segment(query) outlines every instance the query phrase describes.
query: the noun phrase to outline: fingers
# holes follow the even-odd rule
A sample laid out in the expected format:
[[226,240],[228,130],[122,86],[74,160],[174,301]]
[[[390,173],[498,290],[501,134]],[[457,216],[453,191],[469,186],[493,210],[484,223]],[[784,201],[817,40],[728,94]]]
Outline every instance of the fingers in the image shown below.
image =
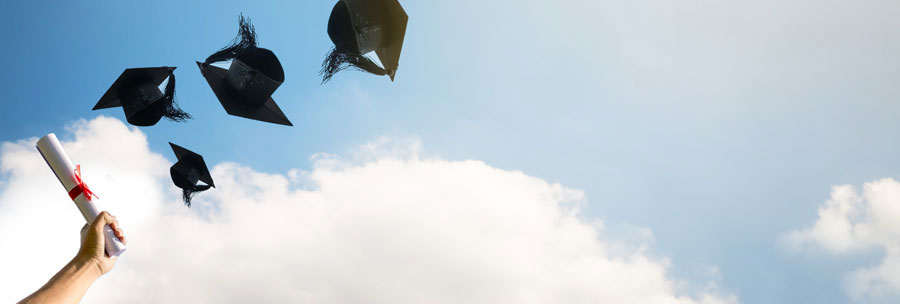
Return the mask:
[[90,228],[94,233],[102,234],[105,225],[109,225],[115,233],[116,237],[120,239],[124,245],[126,242],[124,232],[120,227],[116,217],[111,215],[107,212],[103,211],[96,217]]
[[116,217],[112,215],[112,220],[109,224],[111,229],[113,230],[115,235],[123,244],[127,244],[124,233],[124,230],[120,227]]
[[127,245],[127,241],[124,234],[124,230],[117,227],[113,228],[115,235],[124,245]]

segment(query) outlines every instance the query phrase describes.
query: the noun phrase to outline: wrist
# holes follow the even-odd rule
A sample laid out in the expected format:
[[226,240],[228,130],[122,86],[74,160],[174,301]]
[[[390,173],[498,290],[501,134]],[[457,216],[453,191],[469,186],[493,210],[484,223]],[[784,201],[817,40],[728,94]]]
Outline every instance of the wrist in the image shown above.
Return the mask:
[[82,272],[88,275],[94,279],[99,278],[103,273],[98,260],[94,258],[90,257],[86,257],[80,254],[72,260],[71,264],[78,272]]

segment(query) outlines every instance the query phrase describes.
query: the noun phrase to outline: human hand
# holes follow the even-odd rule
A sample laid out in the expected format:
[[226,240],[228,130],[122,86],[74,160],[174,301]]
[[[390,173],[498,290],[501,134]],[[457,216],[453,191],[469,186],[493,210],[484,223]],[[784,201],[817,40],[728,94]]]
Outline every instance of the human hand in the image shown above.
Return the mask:
[[90,225],[86,224],[82,230],[82,241],[81,247],[76,257],[65,266],[43,286],[37,291],[25,298],[20,303],[78,303],[91,285],[102,275],[110,271],[115,264],[117,258],[107,256],[105,252],[105,241],[104,232],[106,225],[110,225],[116,236],[125,244],[126,240],[122,231],[119,227],[117,219],[106,212],[101,212]]
[[108,223],[115,233],[116,237],[120,239],[123,244],[127,244],[127,241],[115,217],[104,211],[97,216],[91,224],[86,224],[82,230],[82,238],[81,247],[75,259],[85,263],[96,265],[99,269],[100,275],[108,273],[112,269],[118,257],[109,257],[105,251],[105,239],[103,230]]

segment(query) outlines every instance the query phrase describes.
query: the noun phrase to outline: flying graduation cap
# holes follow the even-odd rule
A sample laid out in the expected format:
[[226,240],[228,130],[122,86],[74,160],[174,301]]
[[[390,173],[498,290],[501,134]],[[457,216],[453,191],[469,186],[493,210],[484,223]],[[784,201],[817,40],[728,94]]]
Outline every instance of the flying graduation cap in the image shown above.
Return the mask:
[[[214,183],[202,156],[196,153],[170,142],[170,144],[178,160],[170,169],[170,174],[175,185],[183,190],[183,199],[186,206],[190,207],[192,196],[198,192],[206,191],[211,187],[215,187]],[[197,184],[201,181],[206,184]]]
[[[218,99],[228,114],[241,117],[283,125],[292,126],[289,120],[271,97],[274,92],[284,82],[284,73],[281,63],[272,51],[264,48],[257,47],[257,42],[255,30],[249,20],[240,15],[239,23],[240,25],[239,34],[230,45],[211,55],[203,62],[197,62],[198,66]],[[211,65],[211,63],[232,60],[228,70]]]
[[[174,99],[175,87],[174,67],[153,67],[151,68],[132,68],[126,69],[100,99],[93,109],[94,110],[116,107],[122,107],[129,123],[136,126],[153,126],[163,117],[176,122],[182,122],[192,117],[180,109]],[[160,84],[168,77],[164,93],[159,88]]]
[[[327,55],[320,72],[323,77],[323,83],[329,81],[336,73],[349,67],[353,67],[377,75],[387,75],[393,80],[399,63],[399,59],[407,26],[408,16],[397,0],[339,0],[334,7],[330,15],[327,32],[334,45],[333,49]],[[363,55],[375,51],[382,65],[378,65]]]

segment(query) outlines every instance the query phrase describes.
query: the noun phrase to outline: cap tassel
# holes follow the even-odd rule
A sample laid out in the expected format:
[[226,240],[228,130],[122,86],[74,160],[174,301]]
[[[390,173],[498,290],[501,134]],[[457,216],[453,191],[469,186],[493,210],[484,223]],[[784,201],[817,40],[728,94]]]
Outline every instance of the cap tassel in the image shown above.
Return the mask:
[[169,77],[168,81],[165,88],[164,97],[165,106],[164,113],[164,117],[171,121],[178,122],[183,122],[187,120],[192,118],[192,116],[180,109],[175,100],[175,82],[174,69],[170,69],[168,77]]
[[186,206],[190,208],[191,206],[191,201],[193,196],[197,193],[205,191],[211,188],[210,187],[209,185],[197,185],[192,187],[186,188],[183,189],[183,199]]
[[257,40],[255,30],[253,26],[250,22],[250,19],[240,15],[239,18],[239,32],[229,45],[209,56],[204,62],[204,64],[209,64],[215,62],[224,61],[235,58],[257,46]]
[[322,84],[326,83],[337,73],[351,67],[377,75],[382,76],[388,74],[386,70],[379,66],[373,61],[367,57],[347,49],[334,47],[327,55],[319,74],[323,76]]

